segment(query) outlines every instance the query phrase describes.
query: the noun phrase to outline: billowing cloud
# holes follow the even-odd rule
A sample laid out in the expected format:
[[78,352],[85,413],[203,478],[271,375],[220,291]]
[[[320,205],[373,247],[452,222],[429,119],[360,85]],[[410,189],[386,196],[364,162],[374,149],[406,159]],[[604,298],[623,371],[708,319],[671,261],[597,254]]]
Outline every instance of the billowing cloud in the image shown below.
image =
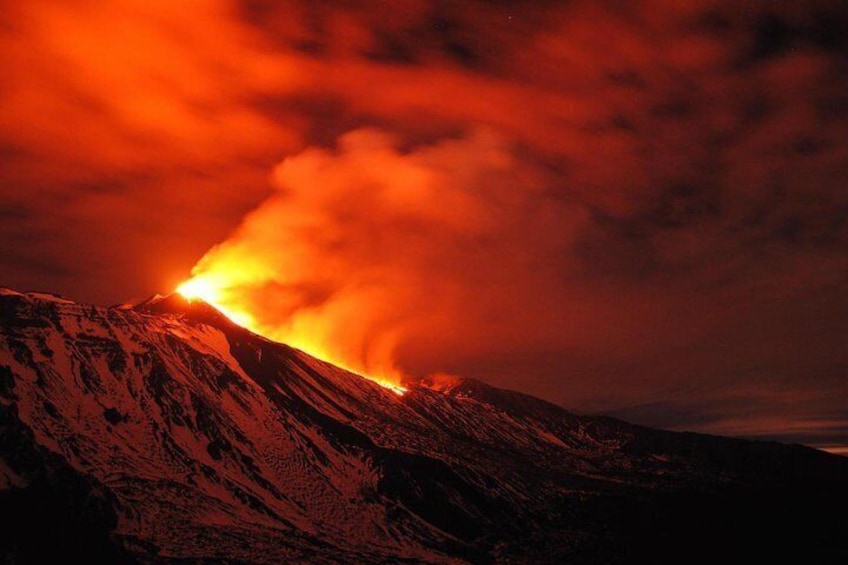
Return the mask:
[[6,285],[55,289],[84,300],[114,302],[173,286],[210,247],[197,272],[226,272],[241,303],[270,334],[330,351],[362,367],[420,375],[445,370],[532,392],[572,407],[608,411],[661,425],[776,436],[809,437],[810,422],[828,421],[828,443],[844,442],[847,355],[839,337],[846,335],[846,241],[848,150],[848,8],[840,1],[793,2],[472,2],[401,1],[374,8],[361,3],[198,0],[187,3],[133,1],[5,2],[0,44],[6,71],[0,79],[0,177],[0,263]]
[[[278,191],[247,217],[235,234],[204,257],[195,270],[201,284],[223,289],[220,301],[230,309],[250,315],[263,333],[370,372],[390,371],[396,346],[448,333],[465,346],[511,340],[516,348],[559,332],[567,304],[561,300],[558,280],[565,276],[564,253],[587,220],[585,212],[551,196],[542,174],[517,159],[506,142],[487,129],[402,153],[399,140],[374,130],[358,130],[344,135],[334,150],[309,149],[280,163],[272,178]],[[524,320],[538,324],[532,332],[515,331]]]

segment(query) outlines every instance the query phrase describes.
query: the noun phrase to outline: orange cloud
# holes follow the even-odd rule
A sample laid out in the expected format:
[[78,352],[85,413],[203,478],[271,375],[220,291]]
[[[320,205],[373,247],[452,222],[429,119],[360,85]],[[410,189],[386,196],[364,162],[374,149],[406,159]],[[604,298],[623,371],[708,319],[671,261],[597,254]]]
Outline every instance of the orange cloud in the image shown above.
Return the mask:
[[[394,350],[399,341],[437,329],[452,320],[460,324],[463,309],[472,309],[473,294],[468,287],[472,276],[484,287],[489,276],[509,277],[510,261],[505,249],[510,244],[500,208],[508,200],[524,205],[524,194],[532,198],[533,191],[517,192],[520,170],[505,144],[490,132],[482,131],[466,139],[448,141],[404,154],[397,150],[397,140],[375,130],[359,130],[343,136],[336,151],[311,149],[285,160],[274,171],[275,194],[249,215],[231,237],[211,250],[193,271],[197,278],[220,289],[219,303],[232,311],[249,313],[262,333],[364,372],[396,376]],[[489,263],[499,253],[505,258]]]

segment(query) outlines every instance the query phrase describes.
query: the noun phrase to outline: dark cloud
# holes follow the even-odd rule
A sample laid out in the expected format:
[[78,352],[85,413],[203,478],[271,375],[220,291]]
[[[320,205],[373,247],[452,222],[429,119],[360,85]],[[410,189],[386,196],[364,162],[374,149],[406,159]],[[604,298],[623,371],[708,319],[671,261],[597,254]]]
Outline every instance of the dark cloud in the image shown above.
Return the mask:
[[[352,335],[342,349],[375,350],[413,374],[447,370],[534,392],[575,408],[617,410],[648,423],[787,438],[803,425],[808,441],[839,443],[843,428],[825,423],[846,410],[845,297],[848,242],[848,7],[843,1],[751,2],[464,2],[407,0],[373,5],[347,2],[200,1],[190,8],[134,0],[61,2],[5,2],[0,47],[6,71],[0,79],[1,284],[51,289],[83,300],[111,303],[172,287],[214,243],[236,249],[298,233],[300,260],[248,246],[248,252],[299,270],[295,281],[276,274],[244,292],[284,313],[321,325],[321,332]],[[300,214],[320,212],[324,224],[304,232],[287,217],[291,205]],[[279,162],[320,167],[272,174]],[[349,323],[341,328],[316,315],[324,308]]]

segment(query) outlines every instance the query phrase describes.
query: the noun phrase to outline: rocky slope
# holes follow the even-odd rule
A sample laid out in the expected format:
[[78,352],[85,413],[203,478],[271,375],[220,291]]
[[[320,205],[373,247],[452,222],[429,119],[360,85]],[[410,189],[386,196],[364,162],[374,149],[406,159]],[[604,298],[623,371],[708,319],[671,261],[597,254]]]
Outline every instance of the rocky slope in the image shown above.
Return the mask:
[[826,518],[848,502],[848,460],[806,448],[652,430],[605,418],[578,416],[541,400],[467,380],[412,384],[402,397],[354,374],[235,326],[211,307],[170,296],[134,307],[101,308],[77,304],[52,295],[1,290],[0,301],[0,509],[15,524],[0,535],[0,551],[8,563],[57,562],[96,557],[117,563],[616,563],[715,562],[733,548],[736,557],[792,556],[836,559],[848,556],[848,524]]

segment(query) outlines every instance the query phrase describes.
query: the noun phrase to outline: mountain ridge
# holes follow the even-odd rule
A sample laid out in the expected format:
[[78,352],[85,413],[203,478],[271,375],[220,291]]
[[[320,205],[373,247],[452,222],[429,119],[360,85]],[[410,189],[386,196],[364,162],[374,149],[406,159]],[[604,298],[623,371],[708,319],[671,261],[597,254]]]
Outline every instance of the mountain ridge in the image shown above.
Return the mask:
[[[848,460],[799,446],[651,430],[609,418],[578,415],[542,400],[468,380],[457,381],[448,392],[415,385],[401,397],[362,377],[242,329],[209,306],[172,297],[132,309],[98,307],[8,290],[0,293],[0,397],[7,438],[3,451],[3,493],[19,495],[50,474],[65,476],[73,494],[89,489],[104,500],[98,520],[110,551],[136,562],[353,563],[559,563],[623,563],[640,552],[663,553],[645,542],[659,534],[644,531],[644,524],[659,523],[662,531],[674,531],[682,499],[712,509],[711,496],[736,504],[771,491],[788,500],[800,493],[819,501],[819,491],[830,489],[834,504],[844,502]],[[27,470],[18,453],[34,450],[45,461]],[[845,544],[832,541],[819,551],[844,552]],[[2,546],[8,555],[24,555],[26,548]],[[679,533],[683,541],[699,535],[695,528]],[[802,496],[793,509],[807,507]]]

